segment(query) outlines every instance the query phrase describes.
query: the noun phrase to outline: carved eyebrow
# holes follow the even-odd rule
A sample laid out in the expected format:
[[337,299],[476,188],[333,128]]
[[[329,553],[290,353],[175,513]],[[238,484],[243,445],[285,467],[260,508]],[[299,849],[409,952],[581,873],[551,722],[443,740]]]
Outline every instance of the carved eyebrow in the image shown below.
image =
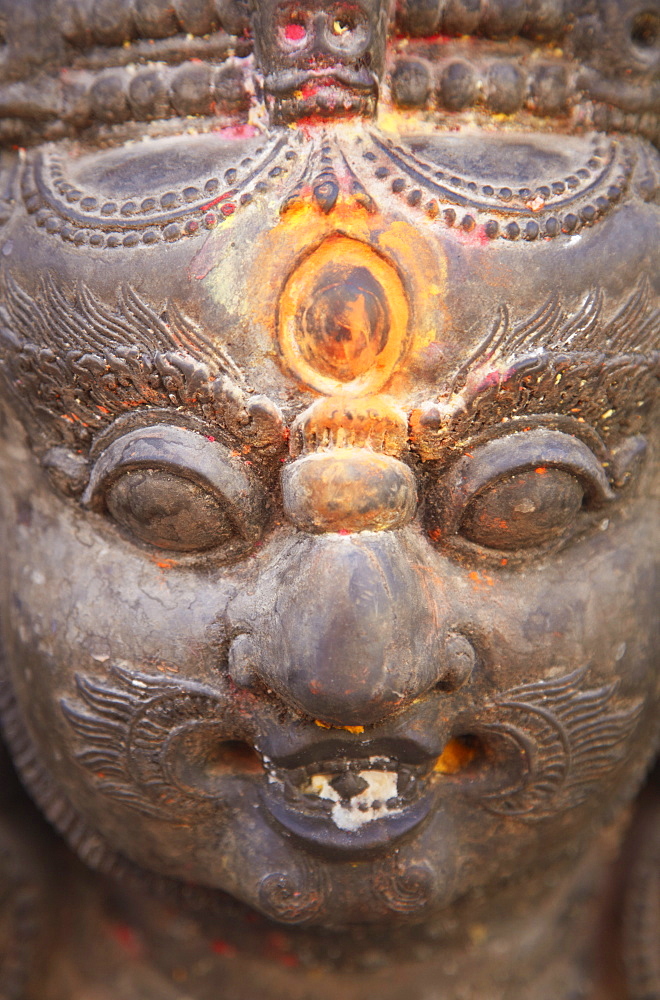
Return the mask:
[[56,433],[67,446],[87,452],[94,436],[122,414],[140,407],[181,407],[209,423],[226,427],[231,434],[248,439],[260,438],[261,446],[272,445],[283,438],[282,420],[275,405],[261,397],[251,397],[242,372],[221,344],[210,341],[199,328],[171,304],[160,310],[144,302],[130,286],[122,287],[114,308],[102,303],[84,286],[79,286],[69,295],[62,291],[48,274],[42,278],[34,298],[10,274],[5,277],[0,315],[0,365],[20,407],[30,407],[29,428],[46,442]]
[[[46,275],[33,298],[8,274],[5,279],[4,300],[0,308],[0,365],[20,407],[28,406],[30,432],[48,446],[55,431],[66,446],[87,452],[94,437],[118,416],[137,408],[178,407],[259,447],[281,448],[285,431],[279,409],[264,396],[251,397],[239,368],[221,345],[210,342],[194,323],[172,306],[160,311],[144,302],[131,287],[123,287],[113,308],[101,302],[83,285],[68,296]],[[487,428],[512,418],[544,414],[566,414],[591,426],[602,438],[617,440],[643,431],[657,390],[660,371],[660,309],[645,276],[617,311],[606,310],[606,296],[601,290],[589,293],[577,308],[570,310],[555,296],[522,322],[512,323],[508,309],[501,306],[492,327],[454,377],[443,400],[411,414],[411,444],[425,458],[436,458]]]
[[643,277],[620,308],[608,311],[605,292],[592,290],[574,310],[569,309],[554,295],[533,314],[514,325],[506,306],[501,306],[490,331],[455,374],[446,397],[411,414],[412,445],[426,459],[437,458],[484,430],[512,418],[548,414],[566,415],[589,425],[607,442],[644,432],[660,382],[660,310],[647,277]]
[[558,294],[551,296],[534,314],[512,327],[507,306],[501,306],[495,322],[487,335],[456,375],[453,387],[455,392],[461,380],[480,358],[504,357],[515,358],[542,350],[547,352],[564,351],[575,354],[593,351],[606,356],[634,354],[645,355],[657,347],[660,330],[660,309],[655,305],[648,277],[644,275],[629,297],[613,316],[604,319],[605,295],[602,289],[590,291],[574,313],[561,304]]
[[112,309],[102,302],[84,285],[77,286],[71,298],[67,297],[48,274],[41,277],[36,297],[31,297],[9,273],[5,278],[1,311],[9,321],[7,325],[24,341],[60,352],[71,350],[104,352],[127,344],[145,354],[182,350],[214,370],[225,373],[242,383],[243,379],[239,368],[221,346],[212,344],[196,326],[171,304],[161,312],[146,304],[130,286],[126,285],[119,291],[116,307]]

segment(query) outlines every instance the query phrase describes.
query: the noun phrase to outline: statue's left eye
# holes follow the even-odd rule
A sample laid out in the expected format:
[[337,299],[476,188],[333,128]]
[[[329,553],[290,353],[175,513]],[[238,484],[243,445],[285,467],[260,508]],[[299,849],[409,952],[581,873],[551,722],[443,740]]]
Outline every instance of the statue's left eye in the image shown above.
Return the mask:
[[338,17],[333,20],[332,25],[332,33],[336,36],[341,36],[352,30],[352,24],[346,19],[342,17]]
[[585,442],[573,435],[553,429],[527,428],[522,432],[514,432],[471,448],[431,484],[426,497],[427,523],[431,540],[438,544],[462,547],[469,543],[482,549],[510,553],[550,547],[567,539],[590,511],[615,498],[602,462]]
[[105,498],[108,513],[123,528],[142,541],[161,548],[179,551],[203,551],[226,543],[236,531],[234,523],[222,506],[219,498],[198,484],[166,471],[146,468],[126,472],[110,485]]
[[584,489],[575,476],[563,470],[540,466],[535,469],[514,474],[485,489],[471,500],[465,509],[458,531],[462,536],[479,545],[507,551],[540,546],[562,535],[571,527],[583,505]]
[[369,29],[366,19],[356,10],[344,5],[339,5],[339,9],[332,10],[328,13],[325,30],[326,40],[331,49],[344,56],[353,57],[362,51],[368,43],[369,37]]

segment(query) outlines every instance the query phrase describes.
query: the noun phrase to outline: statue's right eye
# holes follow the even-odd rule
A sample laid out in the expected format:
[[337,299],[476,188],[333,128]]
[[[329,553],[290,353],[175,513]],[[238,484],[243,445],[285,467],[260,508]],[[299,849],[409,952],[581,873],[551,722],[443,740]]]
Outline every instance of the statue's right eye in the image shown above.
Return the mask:
[[232,558],[249,550],[260,535],[265,518],[265,505],[260,485],[239,455],[213,438],[182,427],[167,425],[155,425],[134,430],[117,438],[101,453],[94,466],[82,503],[109,517],[134,541],[176,552],[188,553],[213,551],[214,558]]
[[105,496],[107,511],[120,526],[142,541],[161,548],[185,552],[208,550],[228,542],[236,532],[236,527],[218,497],[198,484],[167,471],[147,468],[126,472],[110,485]]

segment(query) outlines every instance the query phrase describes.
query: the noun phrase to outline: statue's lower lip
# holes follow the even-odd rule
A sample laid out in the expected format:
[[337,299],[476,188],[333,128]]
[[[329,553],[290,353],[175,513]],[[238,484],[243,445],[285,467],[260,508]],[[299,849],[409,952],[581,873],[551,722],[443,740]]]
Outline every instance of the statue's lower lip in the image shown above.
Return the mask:
[[260,789],[262,804],[279,826],[309,847],[345,855],[355,855],[384,848],[417,827],[429,814],[434,797],[428,783],[427,768],[401,766],[391,759],[373,758],[368,761],[333,761],[323,768],[301,769],[289,772],[271,768]]
[[286,831],[310,847],[328,852],[355,856],[389,847],[399,838],[409,833],[427,817],[432,807],[433,797],[430,791],[414,804],[390,815],[369,821],[357,830],[344,830],[339,828],[328,817],[305,814],[289,807],[279,795],[271,789],[262,787],[261,792],[262,803],[276,822]]

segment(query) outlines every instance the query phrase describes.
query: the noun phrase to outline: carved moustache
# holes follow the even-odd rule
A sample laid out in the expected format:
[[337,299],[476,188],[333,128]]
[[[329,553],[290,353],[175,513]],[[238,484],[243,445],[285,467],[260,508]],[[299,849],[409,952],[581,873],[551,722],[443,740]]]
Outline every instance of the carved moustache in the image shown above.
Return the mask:
[[265,89],[269,92],[275,94],[287,94],[302,87],[311,82],[322,80],[345,86],[349,88],[366,92],[375,92],[378,87],[378,78],[373,72],[363,68],[357,71],[347,67],[341,65],[322,69],[312,70],[302,70],[294,69],[275,72],[267,75],[264,80]]

